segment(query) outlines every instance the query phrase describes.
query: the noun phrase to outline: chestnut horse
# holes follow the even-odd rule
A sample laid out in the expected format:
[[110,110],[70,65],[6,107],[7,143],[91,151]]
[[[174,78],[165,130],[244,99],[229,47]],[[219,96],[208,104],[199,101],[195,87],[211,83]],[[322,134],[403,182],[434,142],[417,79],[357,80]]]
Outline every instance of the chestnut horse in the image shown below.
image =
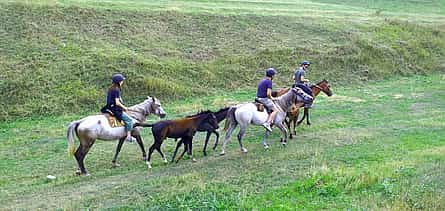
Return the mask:
[[205,111],[191,117],[187,117],[182,119],[172,120],[166,120],[157,122],[153,124],[139,124],[136,126],[148,127],[152,127],[152,133],[154,141],[148,152],[147,161],[148,168],[152,168],[150,162],[152,153],[156,149],[159,153],[163,159],[166,164],[167,160],[161,150],[161,146],[164,139],[169,138],[181,138],[180,143],[184,143],[190,157],[192,157],[192,148],[191,144],[193,137],[198,130],[198,128],[202,125],[208,124],[212,127],[218,129],[218,123],[216,118],[212,111]]
[[[304,108],[304,114],[302,118],[302,119],[297,122],[300,108],[305,104],[301,102],[296,102],[292,107],[290,111],[288,111],[286,116],[285,123],[289,131],[289,137],[291,140],[296,133],[296,125],[300,125],[306,117],[307,123],[309,125],[310,125],[309,118],[309,110],[308,108]],[[332,96],[332,92],[330,89],[330,85],[328,81],[326,80],[322,80],[322,81],[316,84],[312,85],[310,87],[312,91],[314,100],[320,92],[324,93],[328,96]],[[277,97],[288,91],[286,89],[282,89],[282,90],[277,91]],[[293,127],[293,131],[291,131],[291,124]]]
[[[118,148],[114,157],[113,162],[116,165],[117,156],[126,137],[126,132],[124,127],[111,127],[106,116],[101,114],[99,115],[94,115],[83,118],[83,119],[71,122],[68,128],[67,132],[68,146],[70,154],[75,156],[78,166],[77,174],[83,174],[88,175],[84,165],[84,158],[97,139],[104,140],[119,140]],[[163,118],[166,114],[158,99],[154,97],[149,97],[145,101],[139,104],[129,107],[127,113],[133,120],[133,122],[138,123],[144,122],[149,114],[154,114]],[[146,154],[140,134],[141,128],[136,128],[132,131],[132,135],[136,138],[142,152],[144,158]],[[80,143],[79,147],[75,151],[74,138],[75,133]]]

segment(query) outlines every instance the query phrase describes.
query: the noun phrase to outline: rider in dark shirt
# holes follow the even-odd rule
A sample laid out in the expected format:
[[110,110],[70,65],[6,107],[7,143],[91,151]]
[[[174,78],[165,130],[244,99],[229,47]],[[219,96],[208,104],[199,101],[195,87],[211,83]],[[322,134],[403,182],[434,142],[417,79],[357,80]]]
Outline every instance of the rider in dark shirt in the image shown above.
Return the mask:
[[[310,62],[308,61],[304,61],[300,63],[300,68],[295,71],[293,78],[295,82],[294,86],[301,88],[304,91],[312,97],[313,97],[313,95],[312,91],[309,86],[309,82],[310,82],[306,77],[305,79],[305,74],[308,69],[310,65]],[[310,108],[312,104],[312,101],[309,101],[305,102],[305,108]]]
[[131,132],[133,129],[133,121],[127,113],[123,112],[128,110],[126,106],[123,103],[122,99],[120,95],[121,88],[125,79],[123,75],[119,73],[112,75],[112,84],[109,89],[107,93],[107,104],[101,109],[102,113],[110,113],[107,111],[111,111],[112,115],[113,115],[119,120],[124,121],[125,125],[125,130],[127,131],[127,135],[126,140],[132,142],[136,140],[135,138],[131,136]]
[[267,120],[263,125],[267,130],[272,131],[270,125],[274,119],[278,111],[273,102],[274,97],[272,97],[272,81],[275,74],[275,72],[274,68],[268,68],[266,71],[266,77],[260,81],[258,87],[256,100],[265,105],[267,109],[272,111],[273,112],[269,115]]

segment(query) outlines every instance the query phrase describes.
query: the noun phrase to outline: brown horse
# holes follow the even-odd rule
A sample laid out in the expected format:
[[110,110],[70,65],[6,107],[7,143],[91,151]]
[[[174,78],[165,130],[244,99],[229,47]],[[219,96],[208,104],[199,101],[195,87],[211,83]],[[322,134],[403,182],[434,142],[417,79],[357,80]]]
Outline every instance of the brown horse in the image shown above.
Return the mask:
[[[219,134],[217,130],[219,128],[215,128],[210,124],[201,124],[197,129],[198,132],[207,132],[204,146],[203,151],[204,156],[208,156],[206,150],[209,139],[212,133],[216,134],[216,139],[213,148],[213,150],[215,150],[218,144],[219,138]],[[225,119],[226,119],[227,114],[230,107],[226,107],[214,112],[213,112],[217,120],[218,124]],[[202,114],[202,112],[199,113],[194,115],[187,116],[187,117],[191,117]],[[176,151],[177,151],[179,147],[182,142],[180,141],[177,146]],[[177,139],[175,139],[176,143]],[[177,152],[173,153],[176,154],[176,153]]]
[[167,163],[167,160],[161,150],[161,146],[164,139],[169,138],[181,138],[180,142],[177,144],[184,143],[185,147],[190,157],[192,157],[192,148],[191,144],[193,137],[198,130],[201,125],[209,124],[212,128],[218,129],[218,122],[213,112],[205,111],[193,116],[175,120],[166,120],[157,122],[153,124],[137,124],[137,126],[148,127],[152,127],[152,133],[154,138],[154,142],[150,148],[148,153],[147,162],[148,168],[151,168],[150,160],[152,154],[155,149],[159,152],[165,163]]
[[[289,137],[291,140],[296,133],[296,125],[300,125],[306,117],[307,123],[309,125],[311,124],[309,120],[309,110],[308,108],[304,108],[304,115],[301,120],[300,119],[297,123],[300,108],[305,104],[301,102],[297,102],[292,106],[291,110],[287,112],[287,115],[285,121],[289,131]],[[330,89],[330,85],[328,81],[327,80],[323,80],[317,84],[311,85],[310,89],[312,90],[314,101],[316,97],[320,92],[324,92],[327,96],[332,96],[332,92]],[[293,132],[291,132],[290,127],[291,129],[291,124],[293,127]]]

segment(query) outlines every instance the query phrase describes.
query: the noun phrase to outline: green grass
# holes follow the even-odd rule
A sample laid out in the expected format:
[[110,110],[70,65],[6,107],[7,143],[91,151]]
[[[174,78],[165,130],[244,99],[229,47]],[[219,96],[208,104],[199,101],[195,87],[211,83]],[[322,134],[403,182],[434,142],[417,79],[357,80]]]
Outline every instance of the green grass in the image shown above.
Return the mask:
[[[0,49],[0,89],[3,93],[0,97],[0,121],[10,120],[20,117],[34,117],[44,115],[67,115],[72,111],[89,112],[102,106],[111,75],[116,72],[123,72],[128,78],[123,94],[127,103],[133,104],[142,100],[147,95],[154,95],[164,100],[175,100],[252,88],[263,77],[265,68],[272,66],[278,69],[277,86],[290,86],[292,72],[302,59],[312,60],[313,65],[308,77],[315,80],[327,79],[336,84],[359,84],[367,81],[397,76],[404,76],[444,71],[445,39],[443,23],[443,4],[435,1],[410,2],[394,1],[389,5],[377,0],[371,3],[300,1],[87,1],[76,0],[57,1],[0,1]],[[385,12],[376,14],[376,8]],[[403,5],[403,9],[392,4]]]
[[[42,208],[85,209],[89,208],[132,209],[243,209],[291,210],[298,209],[383,209],[397,210],[416,209],[444,210],[444,188],[445,134],[443,121],[445,108],[444,76],[436,74],[429,76],[399,77],[366,85],[332,86],[335,95],[329,98],[322,94],[317,100],[312,113],[312,126],[303,125],[297,129],[296,139],[290,141],[286,148],[280,147],[278,130],[274,131],[270,141],[271,149],[265,152],[260,143],[263,131],[261,127],[249,127],[244,143],[250,152],[241,154],[235,136],[226,149],[227,155],[220,157],[217,150],[205,158],[201,152],[204,134],[199,133],[194,142],[194,155],[199,161],[193,164],[188,158],[176,164],[164,165],[158,154],[153,155],[153,169],[149,171],[140,159],[140,151],[135,144],[125,144],[120,157],[121,168],[110,168],[116,142],[97,141],[86,159],[86,165],[92,175],[88,177],[75,176],[76,161],[67,155],[65,134],[66,124],[82,116],[43,117],[0,123],[2,146],[0,150],[0,202],[3,209],[33,209]],[[250,101],[255,92],[251,91],[225,93],[219,96],[200,97],[164,103],[169,118],[178,118],[208,108],[215,110],[228,104]],[[167,140],[162,148],[170,157],[174,146],[173,141]],[[143,134],[146,146],[152,143],[151,134],[146,130]],[[50,181],[45,178],[49,174],[57,176],[56,180]]]
[[[444,112],[445,2],[437,0],[410,1],[290,0],[267,1],[229,0],[154,1],[149,0],[95,1],[71,0],[5,0],[0,2],[0,166],[0,209],[109,209],[116,210],[139,209],[266,210],[335,209],[405,210],[409,209],[444,210],[444,155],[445,151]],[[263,128],[250,127],[245,137],[248,154],[241,153],[234,136],[226,149],[227,155],[222,157],[212,150],[206,158],[201,152],[204,136],[201,132],[194,139],[194,156],[199,160],[194,164],[187,158],[179,163],[164,165],[158,154],[153,154],[151,171],[142,161],[139,148],[133,144],[125,144],[119,158],[122,167],[111,169],[111,160],[117,143],[98,141],[87,156],[86,165],[92,176],[80,177],[74,174],[76,167],[74,159],[67,155],[65,134],[68,123],[89,114],[95,114],[103,104],[111,73],[122,72],[128,79],[122,92],[127,105],[136,104],[151,94],[161,99],[170,119],[182,117],[204,109],[216,109],[241,102],[251,101],[257,84],[264,74],[264,69],[271,66],[279,69],[273,87],[289,86],[293,70],[303,58],[313,63],[307,76],[315,82],[324,78],[329,80],[335,93],[333,97],[320,96],[312,113],[312,126],[300,126],[296,137],[285,149],[279,145],[279,133],[275,130],[271,137],[271,149],[265,152],[261,145]],[[170,139],[162,146],[165,153],[172,155],[174,143]],[[143,136],[148,147],[152,142],[151,133],[145,130]],[[45,178],[50,174],[58,177],[52,181]]]

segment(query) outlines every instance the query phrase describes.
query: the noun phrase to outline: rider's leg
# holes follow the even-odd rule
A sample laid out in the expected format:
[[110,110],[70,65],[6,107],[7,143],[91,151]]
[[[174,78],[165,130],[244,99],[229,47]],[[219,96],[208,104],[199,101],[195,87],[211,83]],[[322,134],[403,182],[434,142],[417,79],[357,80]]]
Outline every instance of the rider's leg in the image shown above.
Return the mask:
[[125,123],[125,129],[127,132],[126,140],[132,142],[136,141],[136,139],[135,138],[131,136],[131,132],[133,129],[133,122],[131,118],[125,113],[122,113],[122,119]]

